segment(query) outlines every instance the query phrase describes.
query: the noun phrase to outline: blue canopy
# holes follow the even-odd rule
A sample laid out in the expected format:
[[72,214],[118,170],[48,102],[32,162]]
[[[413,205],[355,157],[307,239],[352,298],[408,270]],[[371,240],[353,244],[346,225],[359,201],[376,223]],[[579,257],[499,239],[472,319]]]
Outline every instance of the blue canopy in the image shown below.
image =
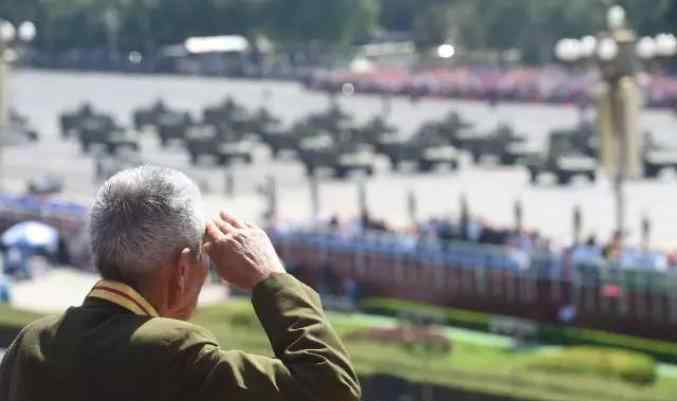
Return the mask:
[[32,221],[27,221],[16,224],[3,233],[0,240],[4,246],[9,247],[21,246],[23,247],[43,249],[51,253],[55,253],[58,249],[59,234],[57,230],[50,226],[43,223]]

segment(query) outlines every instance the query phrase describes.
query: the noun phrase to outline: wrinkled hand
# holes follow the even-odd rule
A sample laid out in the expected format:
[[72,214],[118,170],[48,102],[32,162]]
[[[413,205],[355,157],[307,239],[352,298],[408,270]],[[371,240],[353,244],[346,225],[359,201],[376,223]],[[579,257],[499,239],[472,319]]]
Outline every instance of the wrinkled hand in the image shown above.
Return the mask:
[[257,284],[266,279],[272,274],[285,272],[283,265],[266,233],[261,229],[251,224],[245,223],[224,211],[222,211],[219,216],[207,225],[204,249],[215,265],[218,273],[221,278],[236,287],[245,290],[252,290]]

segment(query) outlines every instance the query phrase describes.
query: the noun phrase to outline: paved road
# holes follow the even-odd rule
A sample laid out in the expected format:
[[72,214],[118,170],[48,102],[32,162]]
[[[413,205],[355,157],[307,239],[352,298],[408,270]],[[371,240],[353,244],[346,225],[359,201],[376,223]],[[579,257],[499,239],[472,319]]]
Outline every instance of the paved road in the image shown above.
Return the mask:
[[[19,110],[29,115],[45,138],[37,145],[4,151],[2,175],[5,186],[19,191],[27,178],[48,173],[57,173],[66,176],[67,196],[89,202],[97,185],[93,179],[94,162],[91,157],[83,156],[75,143],[60,141],[57,128],[57,117],[61,111],[74,109],[81,101],[90,100],[97,107],[113,113],[124,123],[129,123],[131,110],[147,105],[159,97],[165,97],[171,106],[198,112],[205,106],[230,95],[250,107],[261,106],[266,90],[271,93],[269,107],[288,122],[312,111],[319,111],[327,107],[327,99],[321,95],[304,91],[299,85],[287,83],[267,83],[204,78],[71,74],[23,71],[13,74],[10,89],[11,101]],[[525,209],[525,223],[565,242],[571,237],[571,209],[580,204],[584,215],[584,231],[606,239],[613,228],[613,200],[609,183],[603,179],[593,186],[581,181],[563,189],[550,185],[530,186],[525,172],[518,168],[501,168],[489,165],[478,167],[464,165],[459,174],[441,171],[426,176],[412,173],[392,174],[387,172],[385,160],[378,160],[379,172],[368,184],[368,202],[374,214],[400,225],[407,223],[406,193],[413,189],[418,195],[420,216],[457,214],[460,193],[467,194],[472,212],[498,224],[511,224],[513,201],[523,199]],[[210,212],[225,206],[250,219],[257,219],[264,207],[256,189],[267,175],[274,175],[280,184],[280,206],[287,218],[295,220],[307,219],[310,215],[310,199],[307,181],[300,166],[291,160],[271,161],[263,148],[257,154],[254,166],[234,166],[237,196],[229,199],[223,195],[225,171],[207,165],[197,168],[189,167],[187,156],[178,147],[162,151],[152,133],[143,137],[143,156],[151,162],[179,168],[208,185],[212,192],[207,196]],[[578,118],[574,107],[531,105],[502,105],[494,110],[481,103],[443,100],[423,100],[415,105],[404,99],[393,99],[392,120],[406,136],[425,120],[440,117],[451,109],[459,110],[481,130],[491,129],[500,121],[510,121],[536,145],[541,144],[550,128],[572,126]],[[654,221],[654,238],[657,243],[677,245],[677,193],[673,176],[651,182],[643,181],[629,184],[629,222],[632,238],[637,239],[640,216],[646,212]],[[336,212],[345,217],[353,215],[357,209],[356,180],[340,181],[328,179],[321,183],[322,215]],[[676,143],[675,130],[677,122],[669,113],[650,111],[643,114],[642,127],[654,131],[659,139]],[[379,98],[354,97],[340,101],[362,121],[382,111]]]

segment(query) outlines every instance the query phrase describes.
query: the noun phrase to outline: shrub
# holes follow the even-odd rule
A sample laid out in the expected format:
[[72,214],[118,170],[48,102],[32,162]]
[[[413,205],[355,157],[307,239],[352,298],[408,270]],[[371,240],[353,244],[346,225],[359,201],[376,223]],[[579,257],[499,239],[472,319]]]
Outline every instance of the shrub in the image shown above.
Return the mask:
[[450,339],[445,335],[437,333],[433,330],[429,328],[422,328],[405,326],[390,328],[374,328],[358,330],[351,333],[346,336],[346,340],[374,342],[380,344],[389,344],[401,346],[408,350],[423,350],[440,355],[445,355],[451,352],[452,346]]
[[640,353],[608,348],[584,347],[570,347],[559,351],[536,356],[526,364],[527,369],[538,370],[553,373],[563,373],[593,375],[605,378],[613,378],[636,384],[649,384],[654,382],[656,378],[656,364],[653,358]]
[[[677,363],[677,344],[670,342],[643,338],[591,329],[558,326],[553,324],[542,324],[539,328],[536,340],[546,344],[579,346],[594,346],[626,349],[650,355],[661,362],[672,363]],[[394,317],[400,317],[409,313],[415,313],[428,314],[442,319],[447,325],[491,333],[490,324],[494,317],[487,313],[421,304],[413,302],[382,298],[369,298],[360,303],[360,309],[367,313],[379,314]]]
[[399,317],[409,314],[428,315],[433,320],[443,324],[481,331],[489,331],[491,316],[485,313],[421,304],[412,302],[393,299],[377,298],[370,298],[360,303],[360,309],[367,313],[377,314],[394,317]]
[[559,327],[551,325],[547,325],[542,328],[542,340],[547,343],[553,344],[572,345],[586,345],[615,348],[622,348],[643,353],[648,354],[660,361],[670,363],[677,363],[677,344],[670,342],[643,338],[591,329],[564,327]]

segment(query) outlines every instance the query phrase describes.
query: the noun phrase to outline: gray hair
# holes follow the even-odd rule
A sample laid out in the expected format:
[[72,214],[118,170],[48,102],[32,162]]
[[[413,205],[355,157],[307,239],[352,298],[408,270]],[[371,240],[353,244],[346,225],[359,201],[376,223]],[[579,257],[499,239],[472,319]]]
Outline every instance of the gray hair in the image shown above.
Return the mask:
[[205,228],[202,198],[198,187],[184,174],[176,170],[151,166],[142,166],[132,169],[121,171],[106,181],[98,192],[91,211],[90,224],[91,246],[97,268],[104,278],[126,278],[149,272],[176,258],[182,249],[189,248],[198,254]]

